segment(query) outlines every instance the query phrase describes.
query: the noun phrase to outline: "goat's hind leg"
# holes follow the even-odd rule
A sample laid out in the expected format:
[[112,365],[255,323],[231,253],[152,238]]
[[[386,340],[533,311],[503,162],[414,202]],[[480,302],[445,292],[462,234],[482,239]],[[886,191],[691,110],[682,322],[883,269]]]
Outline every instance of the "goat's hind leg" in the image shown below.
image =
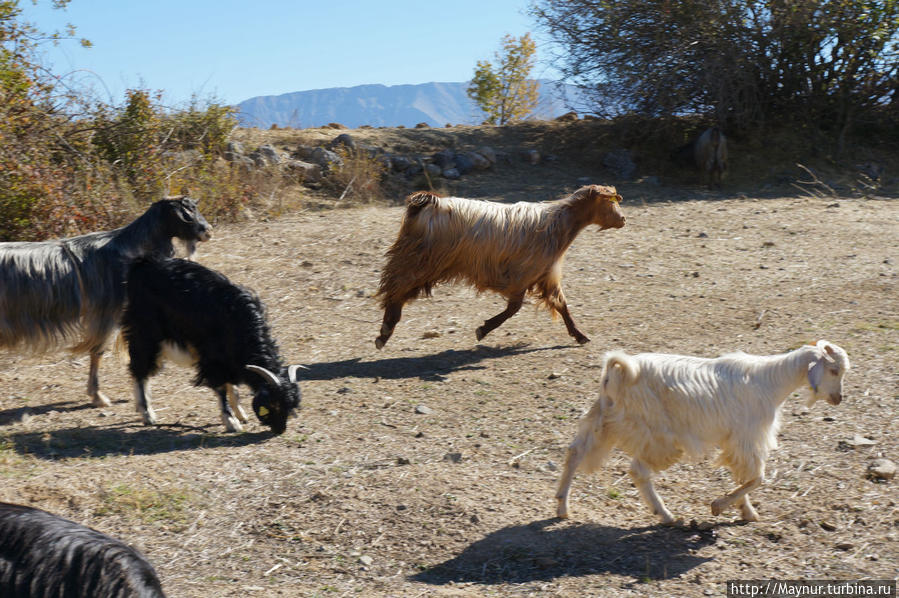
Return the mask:
[[375,345],[378,350],[382,349],[393,333],[395,327],[401,318],[403,306],[403,302],[392,302],[387,304],[386,303],[382,324],[380,331],[380,336],[376,338]]
[[230,385],[226,384],[215,389],[215,391],[219,398],[222,422],[228,432],[242,432],[243,428],[235,413],[232,409],[230,404],[228,388]]
[[99,407],[111,406],[111,402],[107,396],[99,390],[99,383],[98,372],[99,366],[102,356],[103,351],[90,351],[90,366],[87,387],[87,393],[92,399],[92,405]]
[[576,326],[569,312],[566,300],[562,291],[559,287],[553,295],[550,305],[562,317],[569,335],[575,339],[578,344],[587,344],[591,340],[581,332]]
[[748,499],[748,493],[759,487],[762,482],[762,477],[755,477],[731,492],[715,500],[711,504],[711,511],[713,515],[718,515],[736,503],[740,508],[743,519],[747,521],[758,521],[758,514],[752,506]]
[[665,505],[663,501],[656,492],[652,484],[650,468],[640,459],[634,458],[632,461],[629,472],[633,481],[645,503],[650,507],[653,513],[659,517],[662,524],[669,525],[675,523],[674,517]]
[[502,312],[484,322],[484,324],[476,329],[476,338],[480,341],[489,333],[494,330],[519,311],[523,303],[525,293],[522,292],[509,298],[506,309]]

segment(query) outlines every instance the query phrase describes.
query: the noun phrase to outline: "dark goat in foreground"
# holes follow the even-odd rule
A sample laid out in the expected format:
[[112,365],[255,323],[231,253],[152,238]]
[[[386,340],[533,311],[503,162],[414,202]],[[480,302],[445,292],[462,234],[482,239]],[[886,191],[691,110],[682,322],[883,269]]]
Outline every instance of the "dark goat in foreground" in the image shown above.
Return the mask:
[[263,305],[256,295],[247,289],[233,284],[223,275],[198,264],[180,259],[141,258],[132,263],[127,280],[127,305],[122,321],[123,335],[129,349],[136,404],[145,424],[155,424],[146,380],[157,372],[162,354],[182,365],[196,366],[195,384],[212,388],[219,396],[223,423],[228,431],[242,431],[239,421],[246,422],[247,418],[240,406],[235,385],[246,384],[254,391],[253,408],[259,420],[276,434],[284,433],[288,416],[300,406],[301,394],[295,378],[297,366],[284,367],[266,321]]
[[0,503],[0,595],[4,598],[165,598],[161,585],[151,564],[136,550],[118,540],[86,527],[39,509],[8,503]]
[[386,344],[400,318],[404,304],[420,296],[430,296],[432,285],[443,282],[466,281],[479,292],[489,290],[499,293],[507,299],[507,308],[475,330],[479,341],[521,309],[526,292],[532,292],[552,313],[561,315],[569,334],[581,345],[590,340],[577,329],[570,315],[561,285],[563,255],[582,229],[594,223],[603,229],[624,227],[626,220],[619,204],[621,198],[614,187],[591,185],[579,189],[566,198],[547,202],[520,202],[513,204],[441,196],[427,192],[418,192],[408,197],[406,211],[397,239],[387,253],[388,260],[382,271],[378,293],[384,313],[380,334],[375,341],[378,350]]
[[90,369],[87,391],[95,406],[110,405],[109,400],[99,391],[98,366],[110,336],[118,325],[125,298],[124,283],[129,263],[135,258],[146,255],[170,256],[174,254],[173,238],[184,240],[192,252],[197,241],[209,240],[211,227],[198,211],[195,200],[184,197],[156,201],[146,212],[127,226],[110,231],[92,233],[64,239],[38,242],[16,242],[0,243],[0,346],[11,349],[21,347],[40,353],[74,342],[71,351],[90,354]]
[[675,150],[672,155],[673,160],[681,165],[697,169],[703,178],[708,177],[710,183],[720,185],[728,167],[728,154],[726,137],[716,125],[703,131],[697,138]]

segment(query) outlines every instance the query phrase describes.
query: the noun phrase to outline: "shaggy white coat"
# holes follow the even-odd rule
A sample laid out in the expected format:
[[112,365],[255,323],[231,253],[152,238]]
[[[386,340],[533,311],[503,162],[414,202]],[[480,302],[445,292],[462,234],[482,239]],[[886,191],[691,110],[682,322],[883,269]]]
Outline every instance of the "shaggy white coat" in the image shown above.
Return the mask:
[[822,398],[835,405],[842,401],[842,379],[850,364],[845,351],[832,343],[822,341],[781,355],[761,356],[736,353],[712,359],[687,356],[646,353],[630,356],[618,351],[606,354],[600,396],[581,422],[577,436],[570,446],[557,494],[559,517],[567,517],[570,485],[576,470],[592,471],[602,466],[612,448],[617,447],[633,458],[630,473],[642,497],[663,523],[671,523],[674,519],[654,490],[650,478],[652,472],[664,470],[688,455],[699,456],[715,446],[720,447],[719,463],[728,466],[740,488],[712,502],[712,512],[716,515],[734,504],[740,507],[744,519],[753,521],[759,518],[748,499],[748,493],[763,483],[767,454],[777,446],[776,438],[780,423],[780,407],[791,392],[807,384],[813,390],[809,405]]

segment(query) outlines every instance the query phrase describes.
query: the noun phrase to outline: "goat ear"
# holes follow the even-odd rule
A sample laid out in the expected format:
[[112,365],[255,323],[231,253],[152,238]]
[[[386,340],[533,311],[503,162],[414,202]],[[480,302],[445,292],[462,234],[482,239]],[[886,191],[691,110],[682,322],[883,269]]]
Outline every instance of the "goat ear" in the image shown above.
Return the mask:
[[300,369],[308,370],[309,368],[302,365],[297,364],[295,365],[290,365],[288,368],[288,375],[290,383],[297,383],[297,370]]
[[820,384],[823,373],[824,366],[823,359],[817,359],[809,365],[808,373],[807,375],[809,384],[813,391],[816,392]]
[[817,348],[822,351],[822,355],[827,361],[831,363],[835,362],[834,356],[835,352],[834,348],[832,344],[825,340],[822,340],[815,344]]

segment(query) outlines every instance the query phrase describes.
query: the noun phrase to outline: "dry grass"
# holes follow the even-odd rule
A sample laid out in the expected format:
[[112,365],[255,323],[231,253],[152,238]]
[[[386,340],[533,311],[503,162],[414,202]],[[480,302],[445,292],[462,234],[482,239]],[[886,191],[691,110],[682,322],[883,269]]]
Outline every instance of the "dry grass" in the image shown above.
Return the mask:
[[[438,287],[433,298],[411,304],[383,353],[373,347],[381,317],[373,297],[384,252],[396,234],[402,208],[375,205],[345,210],[297,212],[279,220],[220,226],[213,241],[200,247],[198,260],[257,290],[268,306],[273,329],[288,360],[306,364],[302,413],[283,436],[273,438],[255,421],[244,434],[224,433],[212,392],[190,386],[190,372],[170,366],[153,380],[160,426],[143,427],[133,408],[126,370],[114,357],[103,362],[102,385],[117,402],[105,409],[88,407],[85,392],[87,361],[59,355],[28,359],[7,353],[0,358],[0,499],[42,507],[131,542],[149,555],[171,597],[292,596],[723,595],[725,579],[894,578],[899,555],[895,482],[880,485],[865,478],[866,464],[880,454],[897,461],[899,446],[893,427],[897,409],[897,207],[891,200],[778,198],[748,199],[686,191],[673,203],[669,190],[623,184],[628,226],[618,231],[585,230],[567,255],[564,284],[573,316],[593,343],[574,347],[561,323],[527,308],[478,344],[473,329],[504,306],[500,298],[459,287]],[[707,460],[676,466],[659,477],[657,488],[676,515],[703,525],[671,529],[657,526],[626,476],[626,461],[618,456],[598,475],[574,480],[571,521],[552,520],[557,472],[581,412],[591,404],[601,353],[612,348],[714,355],[737,349],[761,353],[777,352],[823,337],[846,347],[853,362],[842,406],[803,408],[797,400],[786,404],[780,447],[769,460],[769,481],[753,495],[763,521],[745,526],[709,513],[709,502],[734,484]],[[572,190],[573,175],[563,167],[511,165],[488,181],[480,175],[459,183],[482,197],[546,199]],[[859,433],[876,444],[847,450],[844,441]]]

